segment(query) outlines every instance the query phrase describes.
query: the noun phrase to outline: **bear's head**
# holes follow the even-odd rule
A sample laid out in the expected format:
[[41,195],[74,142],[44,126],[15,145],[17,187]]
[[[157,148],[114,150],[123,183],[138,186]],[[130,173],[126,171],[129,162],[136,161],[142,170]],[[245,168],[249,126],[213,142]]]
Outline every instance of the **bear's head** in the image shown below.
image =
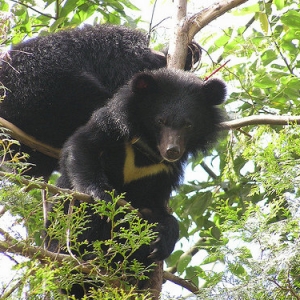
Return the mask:
[[198,150],[205,150],[210,144],[216,140],[218,129],[218,125],[223,119],[222,112],[216,106],[224,102],[226,95],[226,86],[224,82],[218,79],[211,79],[207,81],[203,81],[194,75],[183,71],[163,68],[158,70],[142,72],[134,76],[127,87],[128,97],[118,100],[123,102],[128,99],[126,107],[127,121],[132,129],[131,132],[138,136],[154,150],[159,152],[160,156],[165,160],[169,162],[176,162],[190,153],[195,155]]

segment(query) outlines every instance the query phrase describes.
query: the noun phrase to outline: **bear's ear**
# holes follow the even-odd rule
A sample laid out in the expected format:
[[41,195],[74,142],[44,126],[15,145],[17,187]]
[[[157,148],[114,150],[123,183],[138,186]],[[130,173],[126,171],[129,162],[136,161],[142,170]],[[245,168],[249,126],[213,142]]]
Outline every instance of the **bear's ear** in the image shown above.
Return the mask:
[[221,80],[213,78],[205,82],[203,86],[203,90],[209,104],[212,105],[219,105],[223,103],[226,97],[227,91],[227,89],[225,83]]
[[149,74],[141,73],[142,74],[137,74],[133,79],[132,81],[131,88],[134,93],[140,94],[151,93],[157,90],[158,86],[157,87],[157,83],[153,77]]

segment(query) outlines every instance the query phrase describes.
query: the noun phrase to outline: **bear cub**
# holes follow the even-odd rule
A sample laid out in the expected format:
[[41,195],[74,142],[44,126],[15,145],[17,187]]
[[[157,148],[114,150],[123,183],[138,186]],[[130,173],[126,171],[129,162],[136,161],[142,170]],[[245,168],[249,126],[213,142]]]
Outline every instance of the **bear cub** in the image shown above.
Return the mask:
[[[61,176],[57,182],[60,187],[73,189],[91,195],[95,198],[111,201],[110,196],[105,191],[115,190],[117,194],[125,193],[125,199],[142,212],[151,210],[151,217],[148,221],[157,223],[158,238],[147,248],[142,248],[136,256],[139,260],[147,265],[154,261],[163,260],[170,255],[179,236],[179,231],[177,221],[168,211],[168,203],[172,190],[178,186],[183,175],[183,168],[189,155],[194,155],[199,151],[204,151],[217,139],[218,125],[223,119],[221,110],[215,107],[224,101],[226,94],[226,85],[220,80],[214,78],[204,82],[192,74],[180,70],[161,69],[138,73],[109,100],[106,106],[94,112],[90,120],[76,131],[67,141],[62,150],[60,165]],[[108,225],[100,216],[91,215],[90,224],[83,234],[83,238],[91,242],[105,239],[103,232],[98,229]]]

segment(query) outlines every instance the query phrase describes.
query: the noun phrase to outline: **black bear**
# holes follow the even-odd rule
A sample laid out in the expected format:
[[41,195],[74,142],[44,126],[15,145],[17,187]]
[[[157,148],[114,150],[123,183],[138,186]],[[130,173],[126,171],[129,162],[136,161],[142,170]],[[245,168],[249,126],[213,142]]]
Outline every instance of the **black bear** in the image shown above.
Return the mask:
[[[69,136],[80,126],[87,122],[94,110],[104,105],[107,99],[111,97],[119,87],[126,83],[135,73],[148,69],[157,69],[166,66],[166,58],[164,54],[155,52],[148,48],[146,35],[139,31],[130,29],[125,27],[104,25],[100,26],[86,26],[31,39],[13,47],[4,60],[0,69],[0,82],[6,89],[0,91],[5,97],[0,104],[0,117],[4,118],[38,140],[54,147],[60,148]],[[36,165],[28,174],[48,177],[57,165],[57,160],[22,145],[20,151],[30,154],[30,162]],[[191,67],[192,56],[189,54],[186,68]],[[200,57],[196,55],[196,60]]]
[[[183,71],[166,69],[153,70],[136,74],[128,84],[124,85],[104,107],[94,112],[90,120],[76,131],[67,141],[62,150],[60,165],[61,176],[58,181],[58,186],[72,189],[89,194],[95,198],[111,201],[110,196],[105,191],[114,190],[118,193],[125,193],[125,199],[142,212],[146,210],[151,212],[150,222],[157,222],[158,239],[150,245],[147,249],[143,248],[138,255],[139,259],[147,265],[152,261],[162,260],[169,256],[173,249],[179,235],[177,221],[168,211],[167,207],[171,191],[178,186],[183,175],[183,168],[190,154],[194,155],[199,151],[204,150],[216,140],[218,131],[218,125],[223,119],[221,110],[215,106],[225,101],[226,87],[224,83],[216,78],[204,82],[192,74]],[[90,244],[97,240],[103,240],[104,234],[100,229],[108,225],[100,216],[92,215],[88,227],[82,235]],[[57,245],[55,242],[50,249],[55,250]]]

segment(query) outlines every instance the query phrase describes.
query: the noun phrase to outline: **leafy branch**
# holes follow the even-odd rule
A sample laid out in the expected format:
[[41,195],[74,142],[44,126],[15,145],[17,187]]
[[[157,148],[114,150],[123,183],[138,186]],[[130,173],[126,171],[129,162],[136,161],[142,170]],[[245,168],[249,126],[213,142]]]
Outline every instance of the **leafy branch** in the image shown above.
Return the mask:
[[[34,189],[46,190],[51,193],[53,194],[60,195],[65,195],[69,196],[74,199],[76,199],[82,202],[90,203],[94,203],[94,198],[91,196],[87,194],[82,193],[67,189],[57,187],[57,186],[47,183],[43,181],[26,179],[25,177],[14,174],[7,172],[0,171],[0,177],[6,178],[8,179],[12,182],[26,186],[26,191],[28,191]],[[128,209],[132,211],[135,210],[132,206],[128,204],[128,202],[123,199],[118,199],[117,203],[119,207],[120,206],[125,207],[123,206],[128,206]],[[138,216],[141,217],[143,215],[138,212],[137,212]]]
[[[0,241],[0,252],[8,252],[28,258],[32,259],[33,258],[37,259],[43,264],[48,264],[51,262],[57,262],[60,264],[69,262],[75,264],[75,270],[82,273],[92,275],[95,270],[93,266],[86,261],[82,261],[77,258],[76,259],[71,255],[67,254],[55,253],[47,250],[41,247],[33,246],[25,242],[16,240],[7,232],[0,228],[0,233],[5,239]],[[172,282],[185,288],[193,293],[197,293],[199,290],[194,284],[171,273],[164,270],[163,274],[163,278]],[[120,285],[118,280],[112,280],[111,284],[116,287]],[[103,270],[103,275],[106,275],[106,271]]]
[[21,1],[11,0],[9,1],[11,1],[22,6],[26,7],[26,8],[31,10],[39,14],[40,15],[41,15],[50,19],[57,19],[57,16],[56,18],[48,14],[43,13],[42,11],[38,10],[31,6]]
[[[0,252],[8,252],[25,257],[30,259],[34,258],[38,260],[43,264],[48,264],[51,262],[58,262],[60,265],[68,263],[76,264],[74,270],[82,273],[91,275],[96,272],[94,266],[90,265],[88,261],[82,261],[77,258],[75,259],[71,255],[67,254],[55,253],[47,250],[41,247],[33,246],[25,242],[16,240],[7,232],[0,228],[0,233],[5,239],[0,241]],[[196,294],[199,290],[194,284],[171,273],[164,270],[163,278],[183,287]],[[115,287],[120,287],[120,282],[116,280],[112,280],[111,284]],[[103,275],[106,275],[106,271],[103,270]]]
[[[14,239],[9,233],[0,228],[0,233],[5,239],[0,241],[0,251],[5,252],[10,252],[14,254],[20,255],[27,258],[33,258],[37,259],[42,263],[47,264],[51,262],[55,261],[61,264],[68,262],[75,263],[76,265],[75,269],[81,273],[90,274],[95,271],[93,267],[88,262],[75,259],[70,255],[52,252],[40,247],[29,245],[28,243]],[[119,283],[117,281],[112,284],[115,286],[119,286]],[[103,272],[104,276],[105,274],[104,270]]]
[[[94,267],[87,262],[80,260],[72,255],[56,253],[49,251],[41,247],[33,246],[25,241],[20,241],[15,239],[7,232],[0,228],[0,235],[4,236],[4,240],[0,242],[0,252],[8,252],[30,258],[38,259],[42,263],[49,264],[47,263],[55,261],[60,264],[68,262],[76,263],[75,270],[83,273],[92,275],[92,272],[95,272]],[[0,171],[0,176],[8,179],[12,182],[26,186],[26,191],[33,189],[47,190],[47,191],[57,195],[69,195],[83,202],[92,203],[94,202],[93,198],[89,195],[72,191],[73,190],[63,189],[41,181],[35,180],[28,180],[22,176]],[[193,292],[196,292],[196,287],[191,283],[174,275],[169,272],[165,272],[163,275],[165,280],[170,280],[175,283],[184,287]],[[116,205],[126,207],[130,211],[135,210],[126,200],[118,198]],[[0,212],[2,216],[5,211],[6,211],[4,207]],[[141,213],[137,212],[135,213],[141,218],[143,217]],[[117,287],[118,285],[113,280],[112,284]],[[103,276],[107,272],[103,271]]]

